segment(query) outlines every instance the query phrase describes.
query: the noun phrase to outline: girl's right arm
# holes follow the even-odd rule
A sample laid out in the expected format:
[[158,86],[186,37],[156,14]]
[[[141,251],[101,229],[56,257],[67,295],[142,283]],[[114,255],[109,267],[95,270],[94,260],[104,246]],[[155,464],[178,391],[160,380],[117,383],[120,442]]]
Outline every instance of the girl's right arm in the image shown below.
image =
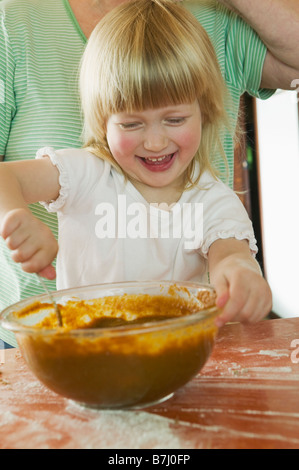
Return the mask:
[[0,163],[0,234],[5,240],[7,245],[12,251],[12,259],[16,262],[21,263],[23,270],[30,273],[37,272],[50,279],[55,278],[55,271],[51,264],[57,254],[58,245],[54,236],[48,227],[33,215],[27,205],[40,201],[55,200],[59,194],[59,174],[57,169],[51,162],[49,158],[44,159],[4,163]]

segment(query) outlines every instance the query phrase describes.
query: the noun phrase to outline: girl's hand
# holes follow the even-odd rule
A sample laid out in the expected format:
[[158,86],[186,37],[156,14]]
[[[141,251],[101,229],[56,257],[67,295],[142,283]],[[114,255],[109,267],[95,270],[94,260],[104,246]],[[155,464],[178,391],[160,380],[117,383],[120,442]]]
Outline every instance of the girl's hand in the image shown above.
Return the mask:
[[55,279],[56,275],[54,267],[51,264],[57,254],[58,246],[56,239],[49,228],[32,214],[29,210],[22,208],[9,211],[4,218],[1,227],[0,234],[4,239],[8,248],[12,251],[12,258],[15,262],[20,263],[24,271],[30,273],[38,273],[49,279]]
[[[217,319],[217,324],[220,328],[227,322],[233,321],[248,322],[255,322],[261,320],[271,311],[272,303],[272,296],[270,288],[268,284],[262,275],[258,264],[252,256],[246,241],[228,240],[221,240],[218,246],[222,253],[219,257],[217,252],[211,253],[214,258],[213,268],[210,272],[211,282],[215,288],[217,296],[216,304],[220,308],[222,308],[222,312]],[[228,251],[222,250],[225,245],[226,241],[228,246]],[[217,250],[217,241],[212,249]],[[231,250],[234,245],[235,250]]]

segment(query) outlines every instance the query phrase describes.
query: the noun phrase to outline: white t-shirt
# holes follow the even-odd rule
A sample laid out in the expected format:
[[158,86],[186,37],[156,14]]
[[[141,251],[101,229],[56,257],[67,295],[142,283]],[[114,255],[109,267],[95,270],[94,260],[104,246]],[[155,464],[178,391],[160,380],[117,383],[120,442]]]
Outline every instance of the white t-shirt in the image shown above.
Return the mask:
[[62,289],[100,283],[141,280],[207,281],[207,254],[210,246],[216,239],[233,237],[240,239],[247,239],[253,255],[257,252],[256,243],[251,222],[240,200],[230,188],[207,173],[203,175],[197,187],[184,192],[178,202],[172,207],[150,204],[142,196],[135,187],[107,162],[82,149],[69,149],[54,151],[51,147],[38,150],[37,159],[47,154],[60,171],[60,196],[54,201],[43,203],[50,212],[57,212],[58,216],[59,235],[58,239],[59,249],[57,260],[57,288]]

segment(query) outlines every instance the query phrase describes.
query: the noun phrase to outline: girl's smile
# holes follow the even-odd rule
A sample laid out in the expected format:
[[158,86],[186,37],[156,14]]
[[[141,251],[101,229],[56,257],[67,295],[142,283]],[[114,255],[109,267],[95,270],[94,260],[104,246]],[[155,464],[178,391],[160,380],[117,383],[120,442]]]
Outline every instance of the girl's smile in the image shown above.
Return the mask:
[[136,158],[140,158],[142,164],[150,171],[157,172],[161,171],[165,171],[170,168],[171,164],[172,166],[172,161],[175,156],[177,152],[175,152],[170,154],[162,156],[156,157],[138,157]]
[[198,102],[189,103],[133,112],[120,112],[109,117],[107,124],[107,139],[110,150],[115,160],[139,191],[143,194],[143,186],[168,190],[182,185],[185,172],[197,151],[201,140],[201,114]]

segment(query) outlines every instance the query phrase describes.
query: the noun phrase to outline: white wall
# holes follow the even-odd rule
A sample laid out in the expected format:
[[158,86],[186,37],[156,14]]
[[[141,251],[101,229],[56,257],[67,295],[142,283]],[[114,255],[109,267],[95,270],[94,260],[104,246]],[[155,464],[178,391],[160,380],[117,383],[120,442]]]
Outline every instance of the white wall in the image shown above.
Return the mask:
[[274,304],[273,311],[281,317],[290,317],[299,316],[299,128],[297,94],[293,91],[279,91],[270,99],[265,101],[256,100],[260,184],[263,248],[265,273],[273,293]]

